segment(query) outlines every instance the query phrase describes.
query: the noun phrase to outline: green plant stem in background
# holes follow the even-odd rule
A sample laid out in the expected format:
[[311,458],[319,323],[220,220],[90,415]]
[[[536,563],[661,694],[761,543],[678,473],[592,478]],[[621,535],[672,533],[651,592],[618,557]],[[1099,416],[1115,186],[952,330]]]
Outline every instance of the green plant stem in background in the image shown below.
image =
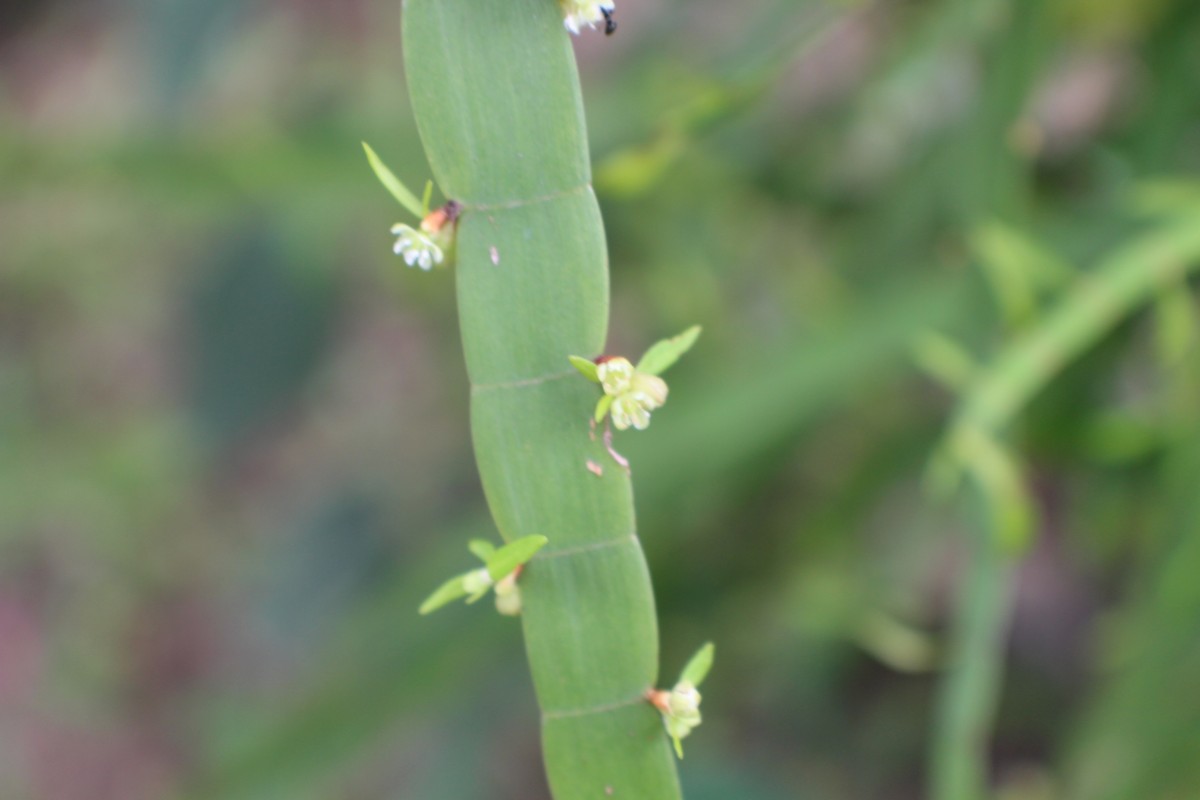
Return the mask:
[[559,5],[552,0],[405,0],[403,48],[413,108],[432,169],[444,194],[464,205],[457,232],[457,283],[463,344],[472,387],[471,424],[479,470],[493,517],[506,542],[530,535],[548,536],[549,543],[528,565],[521,578],[526,646],[542,716],[542,738],[547,777],[556,800],[614,797],[666,800],[680,796],[674,760],[658,712],[643,698],[658,676],[658,633],[651,584],[636,531],[630,480],[588,428],[597,390],[568,363],[569,354],[599,355],[607,338],[608,278],[604,231],[594,194],[577,71]]
[[1200,583],[1195,578],[1200,565],[1200,495],[1196,491],[1196,476],[1200,474],[1200,426],[1194,426],[1189,435],[1181,436],[1163,461],[1160,482],[1164,489],[1153,531],[1163,547],[1148,554],[1134,583],[1135,602],[1117,623],[1117,635],[1108,638],[1120,646],[1116,657],[1123,668],[1105,676],[1075,726],[1077,739],[1068,760],[1066,790],[1061,796],[1069,800],[1129,800],[1194,796],[1200,773],[1198,727],[1200,704],[1195,691],[1200,652]]
[[1000,538],[983,522],[973,525],[969,568],[964,572],[957,596],[957,617],[954,621],[947,673],[939,696],[932,754],[932,799],[937,800],[983,800],[987,797],[989,736],[1002,683],[1005,645],[1013,591],[1012,580],[1014,559],[1003,550]]
[[[951,432],[952,447],[957,445],[982,504],[992,509],[987,522],[977,526],[968,578],[959,591],[959,617],[955,620],[950,670],[942,690],[931,765],[934,800],[980,800],[987,796],[987,739],[1001,685],[1005,631],[1010,611],[1012,573],[1020,548],[1009,547],[1015,538],[1003,528],[1032,529],[1032,508],[1019,480],[983,480],[984,476],[997,473],[982,458],[972,461],[969,452],[1003,454],[994,441],[1060,372],[1138,308],[1150,302],[1162,287],[1175,286],[1200,265],[1200,214],[1193,212],[1170,217],[1105,260],[1094,272],[1076,281],[1062,302],[1009,347],[968,386]],[[972,440],[988,444],[973,450],[961,445]],[[1023,518],[1012,524],[1005,521],[1013,515]]]
[[1118,250],[1093,272],[1081,278],[1068,292],[1065,300],[1004,351],[969,388],[960,407],[956,424],[998,433],[1016,417],[1030,400],[1066,367],[1136,309],[1150,302],[1161,288],[1176,285],[1200,265],[1200,211],[1173,218]]

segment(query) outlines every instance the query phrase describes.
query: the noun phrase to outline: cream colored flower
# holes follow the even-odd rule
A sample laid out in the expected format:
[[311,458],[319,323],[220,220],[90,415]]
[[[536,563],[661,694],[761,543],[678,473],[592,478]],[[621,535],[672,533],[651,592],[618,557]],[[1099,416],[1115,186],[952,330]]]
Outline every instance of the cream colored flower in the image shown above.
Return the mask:
[[688,736],[702,721],[699,709],[701,697],[695,686],[687,682],[679,682],[669,694],[666,703],[667,708],[663,713],[664,725],[668,733],[677,743]]
[[643,372],[635,372],[631,387],[631,392],[648,411],[661,407],[666,401],[668,394],[668,388],[666,383],[661,377]]
[[610,358],[597,367],[597,376],[606,395],[612,398],[610,411],[613,423],[619,431],[631,427],[643,431],[650,423],[650,412],[662,406],[667,399],[668,389],[664,380],[658,376],[638,371],[626,358]]
[[680,717],[696,716],[698,718],[701,696],[695,686],[687,682],[680,682],[673,689],[668,700],[668,704],[672,715]]
[[650,420],[650,410],[643,406],[634,395],[626,394],[614,399],[610,411],[613,423],[618,430],[625,430],[631,427],[642,431],[648,427]]
[[608,359],[597,366],[597,376],[606,394],[616,397],[623,395],[631,390],[635,369],[627,358],[617,357]]
[[[568,360],[583,377],[602,386],[603,394],[598,400],[592,416],[593,424],[603,423],[607,417],[618,430],[625,430],[631,427],[641,430],[649,425],[651,412],[665,404],[669,394],[667,384],[660,376],[694,345],[701,331],[700,326],[693,326],[677,336],[662,340],[650,347],[635,366],[629,359],[622,357],[605,357],[593,359],[575,355],[568,356]],[[611,448],[611,426],[605,432],[609,453],[627,470],[629,464]]]

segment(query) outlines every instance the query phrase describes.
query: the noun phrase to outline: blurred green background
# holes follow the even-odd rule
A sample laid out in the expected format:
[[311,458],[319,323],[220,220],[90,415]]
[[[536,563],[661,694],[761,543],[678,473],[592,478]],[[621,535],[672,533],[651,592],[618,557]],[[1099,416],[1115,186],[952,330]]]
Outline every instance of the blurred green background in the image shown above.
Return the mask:
[[[698,321],[706,333],[672,375],[672,396],[649,430],[618,437],[633,465],[641,528],[659,599],[665,680],[704,639],[718,642],[717,665],[705,688],[705,724],[688,742],[682,775],[689,800],[930,798],[932,772],[980,769],[992,797],[1008,800],[1181,800],[1200,797],[1200,401],[1195,285],[1171,280],[1102,325],[1081,356],[1068,358],[999,438],[1026,491],[1007,498],[931,491],[926,470],[960,402],[954,387],[1048,327],[1098,264],[1169,225],[1200,225],[1200,10],[1195,0],[898,0],[829,4],[797,0],[618,0],[619,34],[576,39],[613,269],[613,352],[630,353]],[[404,92],[396,0],[22,0],[0,5],[0,799],[9,800],[287,799],[545,800],[534,699],[517,626],[483,605],[417,618],[416,604],[445,577],[471,566],[466,539],[493,535],[472,461],[451,274],[408,271],[390,252],[389,226],[404,214],[371,177],[358,142],[366,138],[411,186],[428,176]],[[1034,519],[1029,544],[980,567],[999,507]]]

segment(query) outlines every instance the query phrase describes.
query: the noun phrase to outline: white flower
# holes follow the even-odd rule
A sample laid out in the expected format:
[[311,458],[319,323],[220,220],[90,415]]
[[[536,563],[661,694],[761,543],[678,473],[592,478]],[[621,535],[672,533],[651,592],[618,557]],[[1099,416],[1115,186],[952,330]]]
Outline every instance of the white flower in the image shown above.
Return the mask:
[[443,251],[429,236],[403,223],[398,223],[391,228],[391,233],[398,237],[393,249],[396,254],[402,256],[409,266],[419,266],[422,270],[429,271],[433,266],[441,264],[444,258]]
[[612,13],[616,7],[611,0],[560,0],[564,13],[564,25],[573,34],[579,35],[582,26],[593,27],[606,19],[605,12]]

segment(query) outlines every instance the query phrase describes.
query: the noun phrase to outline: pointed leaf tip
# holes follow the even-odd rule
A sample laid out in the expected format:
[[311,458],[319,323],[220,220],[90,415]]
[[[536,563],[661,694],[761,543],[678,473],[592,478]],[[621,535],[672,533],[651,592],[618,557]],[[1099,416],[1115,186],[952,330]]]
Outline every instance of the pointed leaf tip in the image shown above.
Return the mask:
[[978,366],[967,350],[957,342],[939,333],[931,331],[920,336],[912,346],[912,355],[917,366],[949,391],[958,392],[965,391],[977,372]]
[[427,180],[422,199],[421,216],[423,220],[430,213],[431,207],[431,203],[434,185],[432,180]]
[[659,375],[672,366],[694,345],[702,331],[701,326],[695,325],[677,336],[659,341],[646,351],[636,368],[639,371],[655,375]]
[[486,561],[488,572],[494,581],[499,581],[505,577],[527,561],[548,543],[547,537],[539,535],[531,535],[517,540],[495,551]]
[[1015,555],[1024,552],[1032,539],[1037,526],[1037,510],[1032,501],[1022,468],[1015,453],[989,433],[974,425],[963,425],[951,441],[958,461],[975,481],[985,499],[996,544],[1005,552]]
[[713,663],[715,647],[712,642],[708,642],[699,649],[686,665],[680,676],[680,682],[686,682],[698,687],[706,677]]
[[585,377],[589,380],[595,383],[599,383],[598,368],[596,364],[589,359],[573,355],[568,357],[571,364]]
[[372,170],[377,178],[387,191],[404,207],[420,220],[423,216],[421,203],[416,197],[385,164],[369,144],[363,141],[362,145]]
[[426,615],[462,597],[466,596],[467,592],[463,585],[464,575],[459,575],[445,582],[424,601],[419,608],[419,614]]
[[605,394],[600,399],[597,404],[594,414],[594,419],[596,423],[601,422],[607,414],[614,400],[613,396]]
[[481,539],[472,539],[468,544],[469,551],[478,558],[486,563],[489,558],[495,553],[496,548],[491,542]]

